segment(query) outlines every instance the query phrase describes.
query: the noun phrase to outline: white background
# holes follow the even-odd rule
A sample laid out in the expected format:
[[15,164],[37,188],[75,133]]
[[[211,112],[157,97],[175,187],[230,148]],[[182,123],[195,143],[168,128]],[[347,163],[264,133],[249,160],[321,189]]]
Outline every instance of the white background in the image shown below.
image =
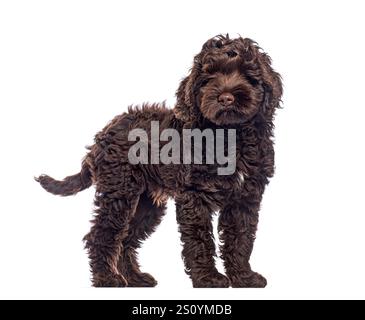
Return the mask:
[[[1,205],[0,212],[0,298],[114,298],[118,299],[201,298],[206,299],[301,298],[365,298],[365,216],[364,193],[365,168],[364,135],[364,76],[365,72],[364,17],[364,1],[73,1],[0,1],[0,135],[1,139],[0,172]],[[93,206],[93,188],[69,198],[55,197],[43,191],[32,177],[45,172],[59,179],[79,171],[81,159],[85,154],[84,146],[92,143],[94,134],[116,115],[124,112],[129,104],[165,100],[173,107],[175,90],[204,41],[217,34],[228,32],[234,36],[238,34],[256,40],[273,58],[274,66],[283,76],[285,87],[284,103],[276,118],[276,173],[264,196],[258,233],[252,261],[253,268],[265,275],[269,283],[267,289],[192,289],[190,281],[184,273],[180,254],[181,250],[173,203],[169,203],[168,214],[157,231],[143,246],[140,261],[144,270],[154,275],[160,283],[155,289],[94,289],[90,287],[88,262],[81,238],[88,232]]]

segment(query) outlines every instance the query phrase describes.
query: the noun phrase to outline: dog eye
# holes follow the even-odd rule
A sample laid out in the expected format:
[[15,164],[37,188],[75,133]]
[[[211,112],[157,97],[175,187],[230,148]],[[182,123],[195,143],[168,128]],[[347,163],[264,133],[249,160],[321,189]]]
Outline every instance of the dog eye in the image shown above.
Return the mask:
[[253,86],[255,87],[256,86],[259,84],[259,81],[254,78],[250,77],[247,77],[248,82]]
[[228,57],[232,58],[237,56],[237,53],[235,51],[231,50],[232,51],[229,51],[226,53]]
[[207,86],[206,85],[209,83],[209,79],[206,79],[201,82],[201,87]]

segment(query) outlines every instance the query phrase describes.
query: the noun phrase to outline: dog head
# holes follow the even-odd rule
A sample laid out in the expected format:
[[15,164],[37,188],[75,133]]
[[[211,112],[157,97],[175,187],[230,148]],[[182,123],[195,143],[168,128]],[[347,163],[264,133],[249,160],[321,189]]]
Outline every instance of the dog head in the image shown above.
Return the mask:
[[204,44],[200,53],[194,59],[194,63],[189,75],[182,81],[177,91],[177,103],[175,109],[176,117],[186,122],[191,122],[202,117],[218,125],[232,125],[244,123],[260,112],[267,119],[272,117],[279,104],[282,92],[281,76],[272,69],[270,57],[262,51],[254,41],[244,38],[231,39],[227,36],[220,35],[209,40]]

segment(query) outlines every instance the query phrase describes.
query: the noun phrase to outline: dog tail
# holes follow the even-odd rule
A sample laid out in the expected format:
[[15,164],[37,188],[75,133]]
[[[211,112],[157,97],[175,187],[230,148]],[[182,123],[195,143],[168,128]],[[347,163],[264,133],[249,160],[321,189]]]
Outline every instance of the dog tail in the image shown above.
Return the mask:
[[83,190],[89,188],[92,184],[92,176],[89,168],[85,161],[82,163],[82,168],[80,172],[74,175],[69,176],[65,178],[61,181],[56,180],[51,177],[47,175],[42,175],[38,177],[35,177],[35,180],[40,183],[41,186],[47,191],[55,195],[67,196],[74,195]]

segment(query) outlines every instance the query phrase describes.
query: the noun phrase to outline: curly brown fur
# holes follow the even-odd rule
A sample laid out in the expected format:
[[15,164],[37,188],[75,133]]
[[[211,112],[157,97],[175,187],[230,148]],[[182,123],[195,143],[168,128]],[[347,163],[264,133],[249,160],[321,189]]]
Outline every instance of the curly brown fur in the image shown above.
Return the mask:
[[[89,254],[94,286],[156,286],[156,281],[152,276],[140,271],[137,259],[137,250],[159,224],[165,212],[167,199],[172,196],[176,202],[176,211],[183,248],[182,254],[187,272],[195,287],[263,287],[267,284],[265,278],[251,270],[249,261],[255,238],[260,204],[265,187],[274,173],[273,120],[275,110],[279,107],[282,90],[280,75],[272,69],[270,58],[251,39],[230,39],[228,35],[215,37],[207,41],[195,59],[190,73],[181,83],[177,91],[177,104],[173,110],[168,109],[162,104],[142,105],[116,117],[95,137],[95,142],[84,159],[81,172],[62,181],[57,181],[47,176],[36,178],[47,191],[60,195],[74,194],[94,184],[96,188],[95,204],[97,208],[90,233],[84,237]],[[237,129],[236,171],[231,175],[217,175],[218,164],[164,164],[133,165],[128,162],[128,150],[134,142],[128,142],[128,134],[132,129],[139,128],[150,132],[151,121],[159,121],[160,130],[172,128],[180,132],[185,128]],[[212,213],[220,211],[219,222],[219,233],[221,242],[221,256],[224,261],[226,276],[217,271],[214,260],[215,252],[212,224]]]

